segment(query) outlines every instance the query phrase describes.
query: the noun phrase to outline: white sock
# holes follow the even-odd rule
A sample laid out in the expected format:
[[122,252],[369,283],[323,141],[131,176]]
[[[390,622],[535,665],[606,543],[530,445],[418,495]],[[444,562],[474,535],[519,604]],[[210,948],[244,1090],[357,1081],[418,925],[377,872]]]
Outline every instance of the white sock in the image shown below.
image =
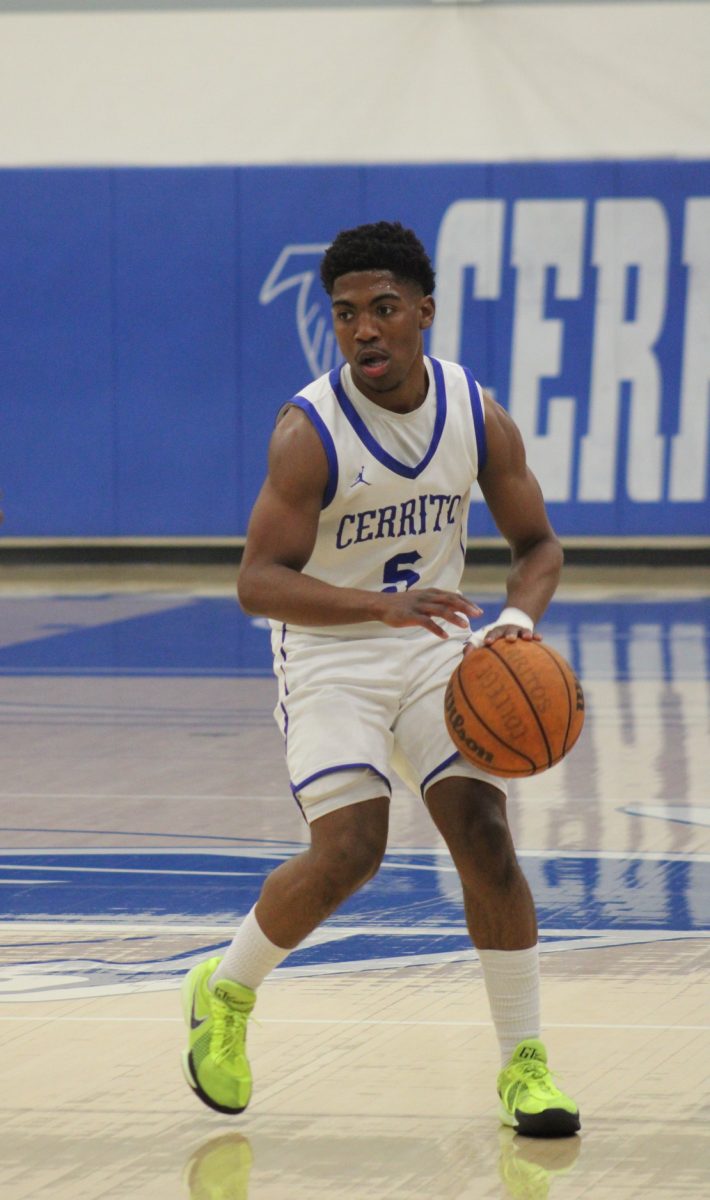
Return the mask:
[[209,987],[213,990],[217,981],[224,978],[255,990],[275,967],[286,958],[290,951],[277,946],[266,937],[259,926],[253,907],[244,919],[222,959],[209,981]]
[[492,1017],[499,1042],[503,1066],[507,1063],[519,1042],[530,1037],[539,1038],[540,1030],[539,970],[539,945],[516,951],[479,950],[478,954],[482,969]]

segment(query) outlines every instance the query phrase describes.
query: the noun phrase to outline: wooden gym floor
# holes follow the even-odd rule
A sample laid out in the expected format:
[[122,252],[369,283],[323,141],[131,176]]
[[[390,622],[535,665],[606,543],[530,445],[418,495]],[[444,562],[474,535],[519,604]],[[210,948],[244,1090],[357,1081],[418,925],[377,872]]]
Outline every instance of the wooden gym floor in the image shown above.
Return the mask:
[[[523,1198],[527,1200],[699,1200],[710,1192],[708,1105],[710,1062],[710,811],[708,571],[569,570],[542,631],[577,667],[589,701],[586,727],[574,754],[546,775],[511,786],[511,815],[521,858],[538,903],[542,939],[544,1035],[556,1076],[581,1103],[581,1137],[538,1144],[499,1128],[496,1118],[497,1051],[477,963],[463,932],[455,874],[420,804],[400,788],[394,794],[389,856],[378,878],[264,984],[249,1037],[256,1091],[249,1111],[230,1121],[202,1107],[183,1083],[178,1061],[183,1037],[177,990],[185,969],[228,940],[268,869],[305,843],[305,828],[288,791],[273,703],[266,630],[239,614],[228,570],[5,569],[0,589],[0,718],[3,728],[0,859],[0,1036],[4,1084],[0,1101],[0,1192],[4,1200],[339,1200]],[[467,573],[466,590],[494,616],[500,599],[500,571]]]

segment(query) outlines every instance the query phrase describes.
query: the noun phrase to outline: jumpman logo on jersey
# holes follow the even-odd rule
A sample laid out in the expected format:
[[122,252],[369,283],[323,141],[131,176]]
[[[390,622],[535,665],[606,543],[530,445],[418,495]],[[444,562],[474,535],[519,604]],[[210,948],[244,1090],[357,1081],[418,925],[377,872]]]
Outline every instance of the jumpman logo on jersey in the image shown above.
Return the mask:
[[358,474],[351,484],[350,487],[352,488],[356,486],[361,483],[365,484],[370,487],[370,481],[367,481],[364,477],[364,463]]

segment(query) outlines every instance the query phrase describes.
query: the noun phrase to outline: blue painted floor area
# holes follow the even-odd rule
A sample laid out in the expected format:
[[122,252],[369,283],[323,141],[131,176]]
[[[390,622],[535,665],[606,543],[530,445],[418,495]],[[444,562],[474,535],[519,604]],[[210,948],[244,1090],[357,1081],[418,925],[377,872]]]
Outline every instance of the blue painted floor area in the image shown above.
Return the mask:
[[[88,918],[105,920],[183,923],[212,921],[232,923],[256,901],[262,877],[290,856],[289,852],[273,853],[268,846],[252,843],[246,856],[237,847],[216,853],[175,849],[168,854],[92,851],[0,852],[0,876],[4,902],[15,917],[34,920]],[[535,891],[541,926],[562,930],[710,930],[710,858],[692,863],[659,854],[648,857],[559,854],[553,851],[522,854],[523,867]],[[388,856],[378,876],[346,903],[332,920],[335,924],[418,928],[429,935],[461,923],[461,907],[455,873],[448,859],[427,851]]]
[[[146,612],[121,616],[122,596],[108,595],[83,599],[75,596],[46,597],[35,627],[27,630],[26,638],[6,646],[0,633],[0,674],[225,675],[271,675],[269,632],[264,621],[255,622],[243,614],[234,599],[184,597],[161,606],[160,597],[145,598]],[[4,627],[3,608],[18,606],[18,599],[0,599],[0,632]],[[83,623],[82,612],[90,598],[92,623]],[[64,620],[53,624],[52,608],[62,611]],[[103,620],[99,610],[105,609]]]
[[[270,634],[265,621],[244,616],[235,600],[223,598],[184,597],[161,601],[159,596],[145,597],[145,612],[136,612],[135,596],[128,616],[121,613],[123,596],[109,594],[97,597],[45,596],[35,620],[25,620],[20,636],[9,645],[2,634],[23,602],[20,598],[0,598],[0,674],[139,675],[267,676],[271,674]],[[553,602],[539,630],[553,641],[563,637],[568,658],[578,673],[585,673],[581,641],[594,642],[595,636],[609,640],[609,630],[613,631],[615,677],[620,680],[637,677],[640,669],[630,662],[631,644],[640,637],[651,639],[660,655],[661,678],[669,679],[681,669],[672,662],[671,646],[673,638],[683,637],[684,628],[693,631],[696,647],[699,630],[706,646],[710,640],[710,597],[675,601],[647,601],[641,606],[633,601]],[[697,672],[702,666],[695,649],[683,669]],[[501,600],[486,600],[486,612],[498,612]],[[82,619],[90,601],[91,621]],[[657,673],[655,654],[650,671]]]
[[[0,891],[14,922],[0,933],[0,1000],[66,998],[178,986],[186,969],[228,944],[231,931],[255,901],[263,876],[297,849],[276,853],[266,845],[252,844],[220,854],[181,850],[166,853],[105,851],[0,853]],[[520,859],[536,900],[542,951],[598,949],[709,936],[710,928],[710,857],[583,855],[523,852]],[[377,877],[354,897],[309,940],[292,952],[277,973],[308,975],[449,962],[474,957],[462,917],[458,882],[447,857],[427,852],[388,854]],[[9,950],[14,961],[3,966],[2,959]],[[55,929],[57,941],[46,938]]]

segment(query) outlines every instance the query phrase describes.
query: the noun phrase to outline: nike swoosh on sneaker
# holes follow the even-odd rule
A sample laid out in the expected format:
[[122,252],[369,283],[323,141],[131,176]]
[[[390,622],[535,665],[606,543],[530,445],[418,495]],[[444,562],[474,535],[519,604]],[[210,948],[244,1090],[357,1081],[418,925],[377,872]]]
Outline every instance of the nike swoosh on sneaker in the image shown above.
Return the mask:
[[196,998],[196,994],[193,998],[192,1008],[190,1018],[191,1029],[194,1030],[199,1028],[204,1024],[208,1017],[197,1019],[195,1010]]

